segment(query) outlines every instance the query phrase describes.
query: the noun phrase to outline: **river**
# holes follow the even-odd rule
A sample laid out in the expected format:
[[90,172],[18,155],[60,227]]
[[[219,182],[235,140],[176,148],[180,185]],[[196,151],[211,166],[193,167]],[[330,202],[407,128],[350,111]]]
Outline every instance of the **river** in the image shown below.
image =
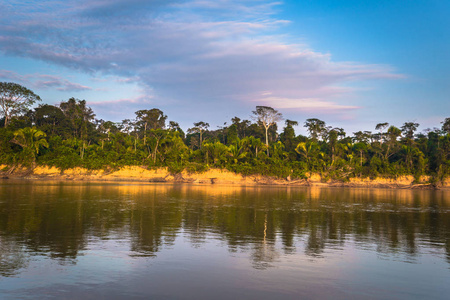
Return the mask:
[[30,181],[0,180],[0,299],[447,299],[450,294],[450,191],[332,188],[282,187],[278,186],[252,187],[205,185],[83,182]]

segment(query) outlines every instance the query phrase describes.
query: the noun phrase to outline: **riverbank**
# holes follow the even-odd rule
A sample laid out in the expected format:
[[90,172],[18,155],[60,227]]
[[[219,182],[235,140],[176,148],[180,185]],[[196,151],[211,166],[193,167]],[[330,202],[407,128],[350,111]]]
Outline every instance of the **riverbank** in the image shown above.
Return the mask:
[[[95,181],[122,181],[155,182],[202,184],[221,184],[251,186],[254,185],[278,185],[301,186],[347,187],[363,187],[413,189],[434,189],[438,188],[428,183],[428,177],[421,178],[423,183],[415,184],[413,176],[405,176],[394,179],[390,178],[377,178],[373,179],[365,178],[350,178],[347,182],[329,180],[325,181],[317,174],[313,174],[307,179],[294,180],[286,179],[279,179],[271,177],[258,175],[245,176],[221,169],[211,169],[202,173],[189,173],[185,172],[178,174],[171,174],[166,168],[148,169],[137,166],[131,166],[123,167],[118,170],[111,171],[99,170],[90,170],[82,168],[75,168],[62,171],[55,167],[38,166],[32,172],[28,169],[18,169],[12,170],[4,166],[0,166],[0,178],[7,179],[54,180]],[[450,189],[450,181],[448,178],[440,188]]]

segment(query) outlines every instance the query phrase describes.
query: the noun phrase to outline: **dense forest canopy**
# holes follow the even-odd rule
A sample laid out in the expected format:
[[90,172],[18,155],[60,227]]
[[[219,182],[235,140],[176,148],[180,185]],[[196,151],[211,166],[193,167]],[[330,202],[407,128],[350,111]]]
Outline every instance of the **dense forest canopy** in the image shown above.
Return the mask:
[[[432,183],[442,182],[450,173],[450,118],[443,119],[440,128],[428,129],[421,133],[417,133],[418,123],[406,122],[399,128],[383,122],[374,125],[374,131],[360,131],[349,134],[342,128],[335,128],[316,118],[310,118],[303,121],[285,120],[277,110],[266,106],[257,106],[247,121],[236,117],[232,118],[230,124],[214,129],[204,120],[197,121],[185,132],[176,121],[168,121],[168,117],[158,108],[137,111],[135,119],[126,119],[118,123],[94,118],[95,114],[85,101],[71,98],[57,105],[41,104],[32,109],[32,105],[41,99],[30,90],[17,84],[2,82],[0,92],[0,163],[9,167],[47,165],[65,169],[78,166],[90,169],[115,169],[129,164],[150,167],[168,167],[171,172],[202,172],[211,167],[223,168],[245,175],[257,174],[288,178],[307,178],[312,173],[318,173],[327,179],[347,180],[352,177],[394,177],[413,174],[418,182],[422,175],[429,175]],[[300,123],[305,127],[310,136],[296,135],[294,128]],[[284,128],[277,128],[284,120]]]

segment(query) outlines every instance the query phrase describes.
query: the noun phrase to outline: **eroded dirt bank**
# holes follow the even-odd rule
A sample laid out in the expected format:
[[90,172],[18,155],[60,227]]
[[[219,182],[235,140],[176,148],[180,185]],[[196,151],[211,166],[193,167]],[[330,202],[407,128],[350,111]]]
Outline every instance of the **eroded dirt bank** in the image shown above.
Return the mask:
[[[307,180],[304,179],[300,180],[280,179],[264,176],[243,176],[226,170],[216,169],[211,169],[203,173],[196,173],[190,174],[186,172],[179,174],[172,174],[165,168],[152,169],[136,166],[127,166],[115,171],[95,170],[89,170],[81,168],[75,168],[62,171],[58,168],[41,166],[37,167],[33,170],[25,169],[12,169],[5,166],[0,166],[0,178],[35,179],[39,179],[89,181],[128,181],[151,182],[179,182],[197,184],[227,184],[244,185],[248,186],[253,185],[281,185],[304,186],[356,187],[400,188],[419,189],[433,189],[437,187],[426,183],[428,178],[424,177],[422,184],[415,184],[413,176],[406,176],[395,179],[385,178],[378,178],[374,179],[364,178],[351,178],[348,182],[330,181],[325,182],[319,175],[315,174],[311,175]],[[450,189],[450,179],[447,179],[445,183],[438,188]]]

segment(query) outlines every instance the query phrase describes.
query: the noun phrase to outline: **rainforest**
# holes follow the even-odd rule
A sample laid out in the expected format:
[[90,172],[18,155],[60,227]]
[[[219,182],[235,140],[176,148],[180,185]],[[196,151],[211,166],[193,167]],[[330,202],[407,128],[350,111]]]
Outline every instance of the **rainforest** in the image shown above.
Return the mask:
[[[210,127],[207,118],[194,122],[191,128],[183,130],[177,122],[168,119],[164,112],[157,108],[135,111],[135,119],[125,119],[119,122],[97,119],[95,113],[85,100],[71,98],[56,105],[42,104],[40,97],[27,88],[15,83],[0,82],[0,162],[3,174],[10,175],[25,169],[31,171],[38,166],[55,167],[62,171],[80,166],[89,170],[115,170],[127,166],[140,166],[148,169],[165,168],[172,174],[178,174],[182,172],[201,173],[213,168],[227,170],[244,176],[259,175],[288,180],[307,179],[313,174],[318,174],[325,181],[331,180],[345,182],[352,178],[395,178],[408,175],[413,176],[415,183],[425,183],[440,186],[450,174],[450,117],[444,120],[434,128],[418,132],[419,123],[405,122],[400,128],[383,121],[373,126],[374,131],[360,131],[349,133],[342,128],[330,126],[324,121],[316,118],[301,120],[284,119],[281,113],[270,106],[257,106],[249,115],[248,119],[232,118],[216,129]],[[294,127],[301,126],[306,128],[308,136],[296,135]]]

